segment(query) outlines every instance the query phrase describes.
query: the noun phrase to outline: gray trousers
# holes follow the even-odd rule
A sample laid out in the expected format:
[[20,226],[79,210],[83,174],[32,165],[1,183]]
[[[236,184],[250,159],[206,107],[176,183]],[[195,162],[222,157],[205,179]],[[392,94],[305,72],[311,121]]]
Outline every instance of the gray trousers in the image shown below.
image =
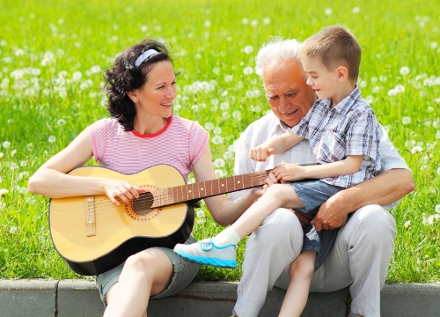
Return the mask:
[[[350,285],[350,292],[352,297],[351,312],[367,317],[373,317],[380,316],[380,291],[384,284],[389,263],[393,252],[396,229],[395,221],[391,214],[379,205],[368,205],[355,212],[339,232],[334,245],[324,263],[313,275],[310,292],[329,292],[342,289]],[[252,233],[247,243],[243,265],[243,274],[239,284],[237,292],[238,298],[233,311],[240,317],[257,317],[266,299],[267,293],[275,285],[286,290],[290,280],[288,271],[290,263],[300,254],[303,238],[303,231],[297,217],[290,211],[280,208],[267,217],[257,230]]]

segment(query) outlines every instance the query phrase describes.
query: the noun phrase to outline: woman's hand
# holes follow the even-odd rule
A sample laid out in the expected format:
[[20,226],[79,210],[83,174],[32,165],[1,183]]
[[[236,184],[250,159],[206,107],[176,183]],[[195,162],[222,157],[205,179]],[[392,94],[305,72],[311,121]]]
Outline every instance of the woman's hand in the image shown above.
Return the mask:
[[274,153],[274,149],[272,148],[270,148],[264,145],[261,145],[254,148],[250,149],[249,153],[249,157],[253,160],[263,162],[265,162],[267,158],[268,157]]
[[291,181],[300,180],[305,178],[305,168],[302,166],[296,164],[292,164],[284,163],[274,168],[272,172],[275,176],[278,181],[281,181],[286,182]]
[[105,193],[109,198],[114,205],[119,206],[120,202],[117,200],[118,198],[127,204],[134,199],[139,197],[139,193],[145,192],[145,189],[135,187],[129,184],[128,182],[119,180],[106,179],[103,185]]

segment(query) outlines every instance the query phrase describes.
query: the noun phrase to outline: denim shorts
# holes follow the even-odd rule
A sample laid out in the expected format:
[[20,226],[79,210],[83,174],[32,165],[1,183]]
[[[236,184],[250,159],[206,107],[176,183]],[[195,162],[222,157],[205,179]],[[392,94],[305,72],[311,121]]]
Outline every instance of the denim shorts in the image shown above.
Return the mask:
[[[198,272],[200,265],[186,260],[180,257],[171,249],[164,247],[152,247],[163,252],[167,255],[174,267],[174,273],[169,285],[165,290],[158,294],[150,297],[151,299],[156,298],[161,298],[173,295],[182,290],[191,283],[196,276]],[[102,302],[106,305],[106,295],[108,291],[119,279],[124,263],[108,271],[101,274],[96,277],[96,282]],[[197,241],[191,235],[184,244],[188,244],[194,243]]]
[[[346,189],[335,186],[319,181],[311,181],[309,182],[304,182],[292,183],[290,184],[295,190],[300,199],[301,199],[306,207],[298,209],[296,210],[311,214],[316,215],[322,203],[323,203],[333,195],[340,191]],[[309,225],[305,232],[303,246],[303,250],[312,250],[317,252],[315,264],[315,271],[321,266],[331,249],[336,238],[339,228],[332,230],[322,230],[318,232],[313,225]]]

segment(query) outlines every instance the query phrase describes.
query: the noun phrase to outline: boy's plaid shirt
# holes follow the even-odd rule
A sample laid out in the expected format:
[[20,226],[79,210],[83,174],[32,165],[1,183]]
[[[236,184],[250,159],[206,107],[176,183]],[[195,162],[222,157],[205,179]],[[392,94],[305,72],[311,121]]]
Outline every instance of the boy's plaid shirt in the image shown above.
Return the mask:
[[351,187],[379,174],[380,169],[379,144],[381,136],[381,127],[375,116],[374,111],[362,97],[359,87],[356,84],[356,87],[349,96],[342,100],[336,107],[332,109],[332,100],[328,99],[324,100],[318,99],[299,124],[292,128],[292,131],[299,136],[309,139],[315,155],[319,163],[324,164],[339,161],[344,159],[349,155],[365,155],[360,170],[354,174],[344,175],[334,178],[326,178],[321,180],[332,185],[346,188]]

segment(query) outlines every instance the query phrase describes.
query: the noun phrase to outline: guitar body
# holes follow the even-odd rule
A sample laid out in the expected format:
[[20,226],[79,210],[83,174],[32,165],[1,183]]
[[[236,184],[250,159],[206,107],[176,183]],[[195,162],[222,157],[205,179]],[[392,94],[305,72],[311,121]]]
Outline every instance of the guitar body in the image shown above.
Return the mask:
[[[51,199],[49,213],[50,234],[55,248],[73,271],[82,275],[95,275],[100,274],[122,263],[131,255],[153,246],[162,246],[173,248],[175,244],[185,242],[192,230],[194,219],[194,210],[185,203],[139,211],[130,204],[125,204],[120,200],[120,206],[113,205],[107,196],[87,196],[56,199]],[[135,174],[128,175],[122,174],[110,169],[95,166],[81,167],[70,171],[70,175],[124,180],[134,186],[144,188],[148,191],[154,192],[157,188],[167,188],[180,185],[185,185],[185,180],[179,171],[170,165],[156,165]]]

